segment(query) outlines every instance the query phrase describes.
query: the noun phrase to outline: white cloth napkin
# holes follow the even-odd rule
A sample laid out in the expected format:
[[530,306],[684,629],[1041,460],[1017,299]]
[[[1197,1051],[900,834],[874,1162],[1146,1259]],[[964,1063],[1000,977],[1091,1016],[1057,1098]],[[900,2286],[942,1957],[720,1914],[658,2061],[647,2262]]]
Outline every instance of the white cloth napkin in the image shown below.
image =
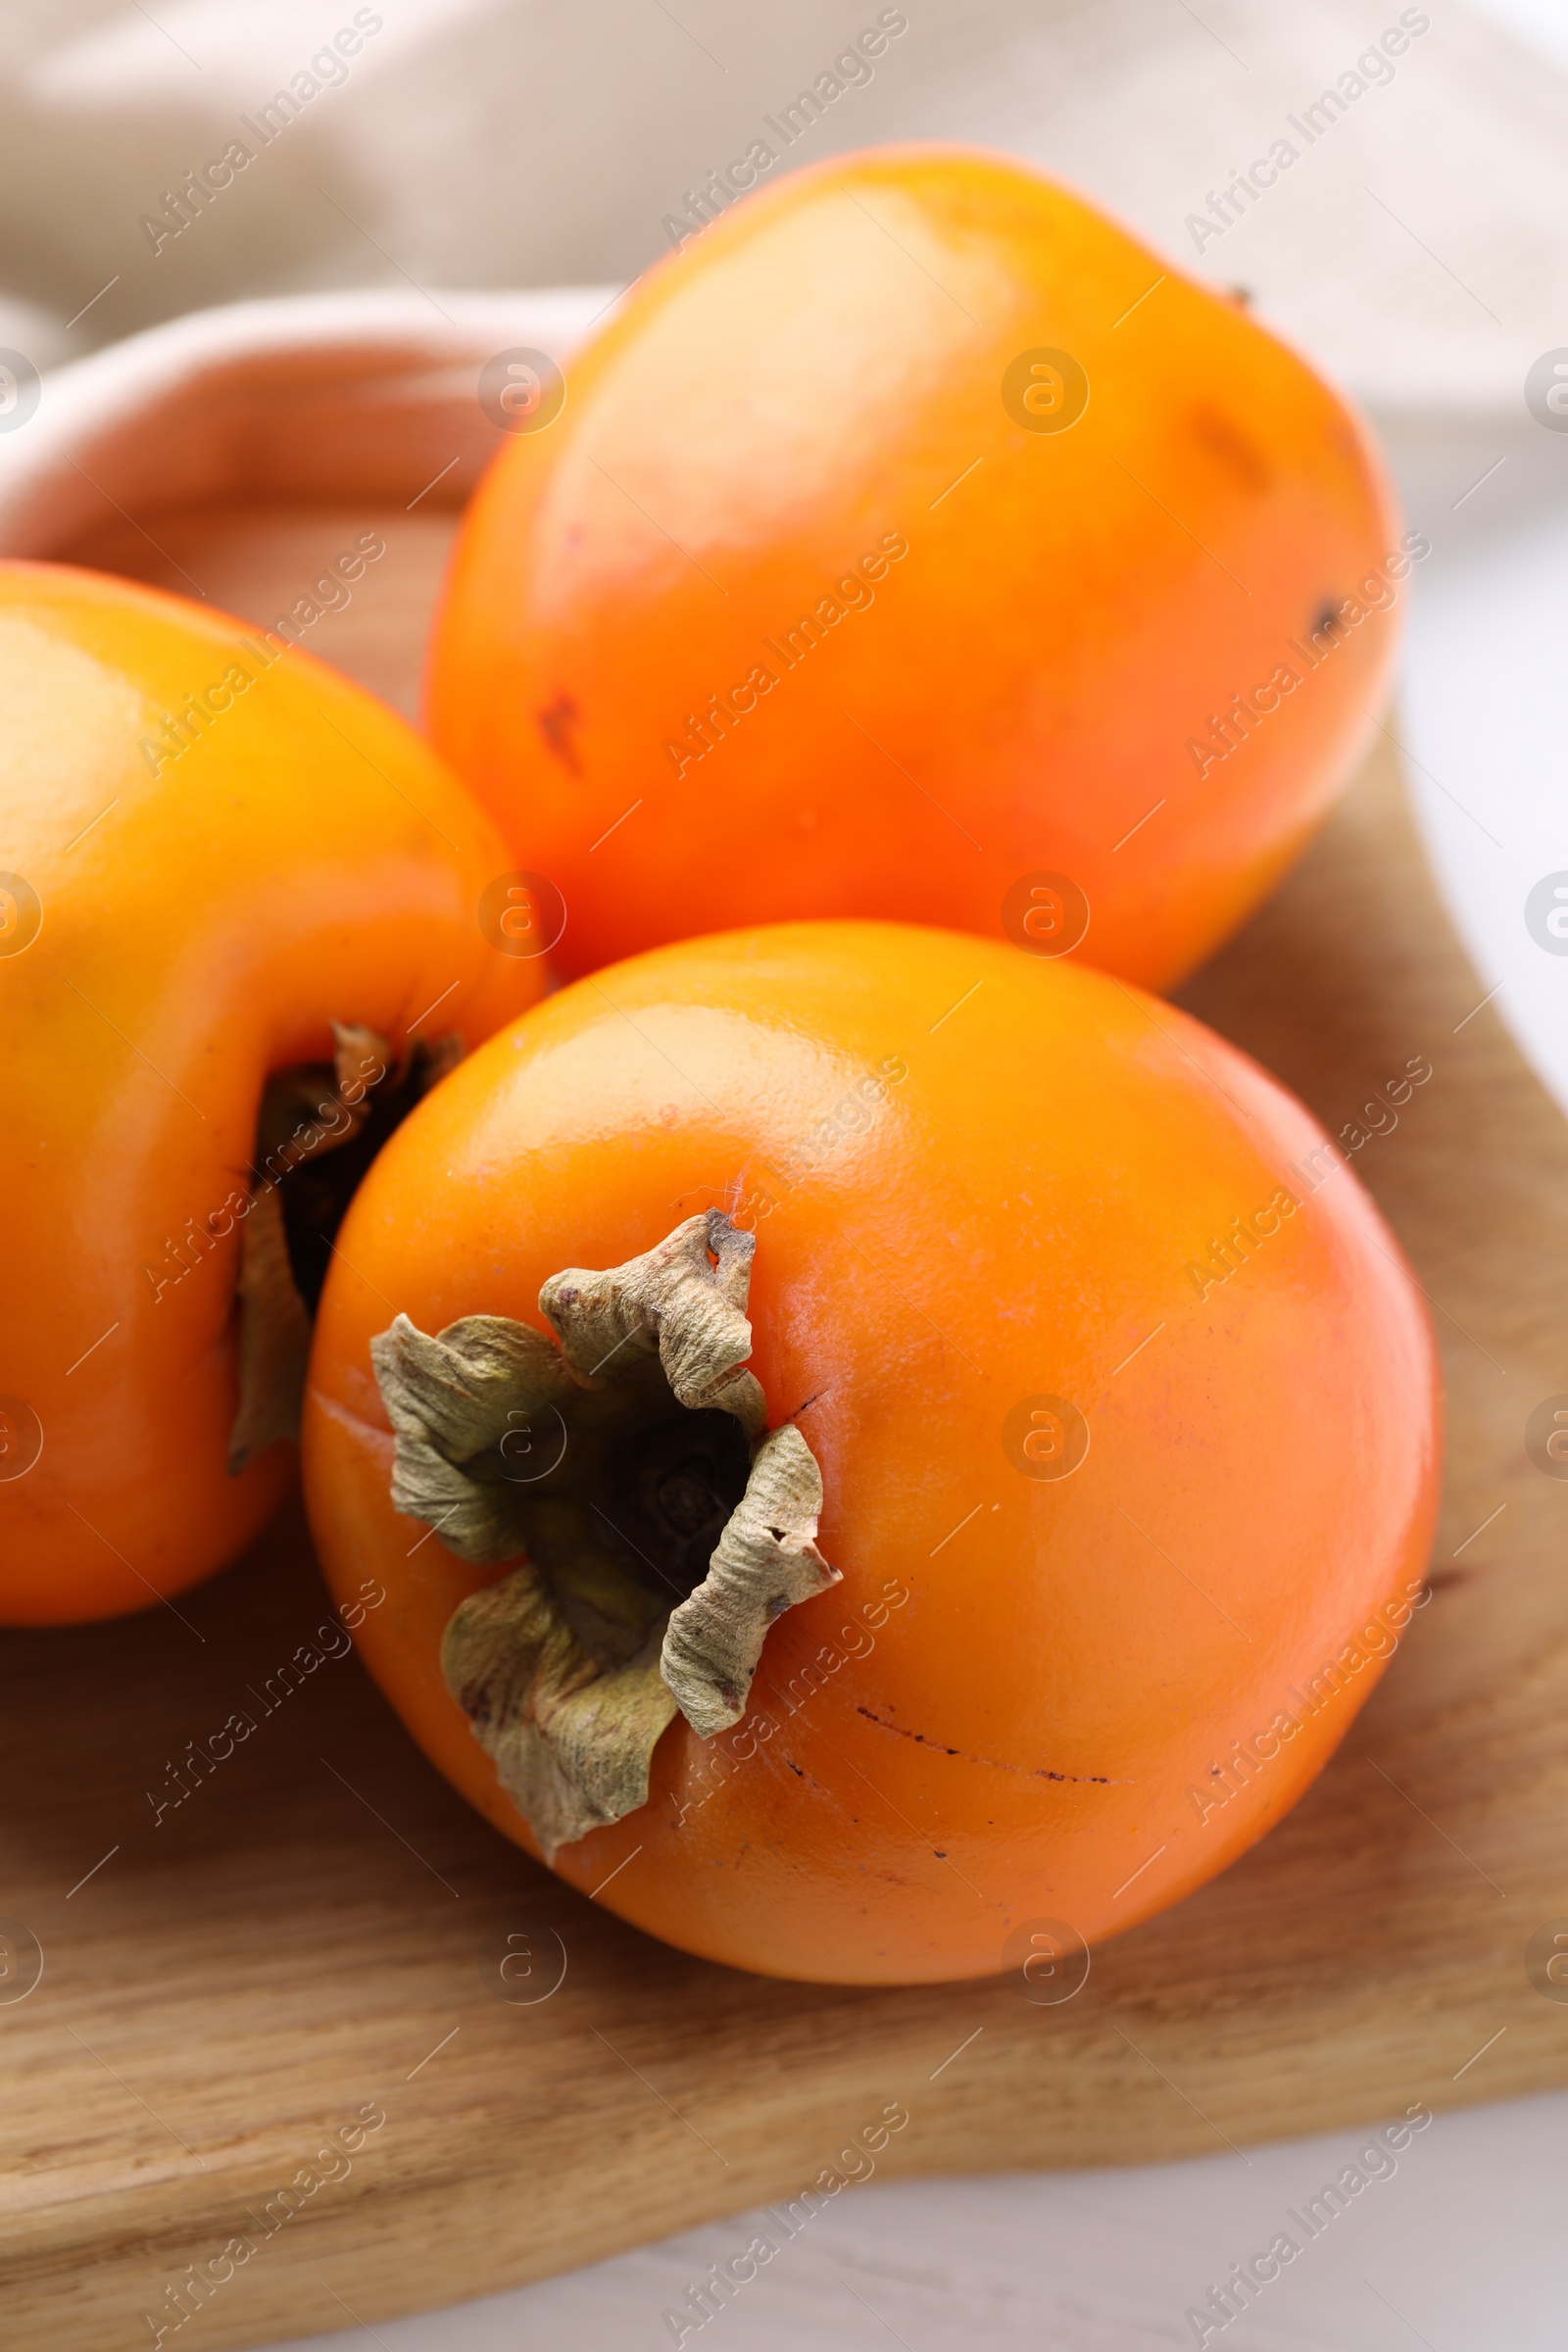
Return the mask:
[[[763,177],[841,149],[893,138],[962,138],[1009,148],[1075,181],[1187,268],[1251,289],[1263,314],[1379,406],[1518,404],[1525,369],[1568,331],[1568,75],[1460,0],[908,0],[905,8],[802,0],[768,13],[728,0],[611,0],[569,11],[542,0],[388,0],[379,8],[298,0],[53,0],[0,20],[0,203],[6,221],[5,292],[24,306],[0,332],[41,367],[158,320],[252,295],[368,284],[441,289],[630,280],[666,245],[710,174],[759,142],[775,151]],[[204,195],[185,178],[212,166]],[[805,126],[786,142],[791,105]]]

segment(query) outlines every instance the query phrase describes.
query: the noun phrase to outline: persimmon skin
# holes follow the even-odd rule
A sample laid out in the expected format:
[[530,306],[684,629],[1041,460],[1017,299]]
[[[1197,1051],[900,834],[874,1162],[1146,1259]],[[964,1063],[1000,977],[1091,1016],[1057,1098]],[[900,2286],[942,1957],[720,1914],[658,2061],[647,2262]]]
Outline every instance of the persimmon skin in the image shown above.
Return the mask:
[[[428,1332],[479,1311],[543,1325],[538,1287],[566,1265],[614,1266],[710,1204],[756,1228],[752,1357],[774,1423],[796,1416],[825,1480],[819,1545],[844,1580],[770,1630],[743,1725],[709,1747],[678,1717],[656,1747],[649,1804],[559,1852],[560,1875],[671,1944],[759,1973],[828,1982],[921,1982],[1000,1972],[1028,1922],[1065,1919],[1092,1942],[1135,1924],[1221,1870],[1299,1796],[1345,1731],[1382,1661],[1342,1667],[1315,1710],[1297,1698],[1368,1624],[1402,1626],[1420,1590],[1436,1506],[1440,1445],[1436,1358],[1423,1305],[1375,1209],[1343,1163],[1314,1191],[1296,1167],[1325,1142],[1307,1113],[1257,1067],[1193,1020],[1091,971],[958,935],[852,923],[777,927],[668,947],[560,993],[482,1048],[394,1136],[355,1200],[318,1318],[303,1439],[306,1499],[328,1583],[346,1599],[373,1577],[388,1595],[359,1632],[368,1665],[431,1759],[507,1836],[539,1852],[442,1680],[437,1649],[454,1607],[504,1570],[470,1569],[390,1507],[392,1444],[367,1349],[395,1307]],[[1067,1478],[1026,1476],[1003,1443],[1008,1411],[1041,1394],[1068,1398],[1088,1419],[1089,1453]],[[1285,1190],[1300,1201],[1201,1296],[1190,1266]],[[1300,1726],[1218,1806],[1213,1772],[1287,1710]]]
[[[1204,958],[1267,892],[1353,770],[1387,683],[1407,555],[1379,459],[1346,404],[1273,335],[1070,192],[999,156],[907,147],[834,159],[752,195],[653,270],[565,370],[565,404],[543,430],[516,432],[494,462],[465,518],[433,638],[427,694],[431,736],[567,906],[556,962],[572,976],[672,938],[801,916],[878,916],[1008,936],[1003,903],[1023,878],[1064,872],[1089,902],[1082,958],[1160,990]],[[1067,430],[1036,431],[1002,397],[1006,371],[1038,349],[1065,351],[1088,375],[1088,405]],[[1310,642],[1318,615],[1352,599],[1363,613],[1326,654]],[[819,643],[787,636],[814,613]]]
[[[22,1476],[0,1476],[0,1623],[60,1623],[124,1613],[179,1592],[233,1557],[265,1523],[295,1473],[295,1448],[274,1445],[232,1479],[224,1462],[237,1400],[234,1295],[242,1234],[228,1200],[253,1165],[258,1105],[267,1072],[301,1061],[331,1062],[333,1020],[367,1023],[396,1047],[454,1028],[474,1044],[538,997],[542,965],[496,951],[478,927],[480,895],[513,861],[468,793],[410,728],[372,697],[296,648],[262,665],[259,631],[170,595],[60,565],[0,564],[0,694],[8,760],[0,804],[0,873],[21,876],[41,904],[40,927],[21,951],[0,953],[0,1009],[5,1100],[0,1169],[8,1231],[0,1389],[42,1427],[42,1450]],[[162,720],[213,690],[208,719],[175,759]],[[7,1473],[33,1425],[6,1415]],[[220,685],[236,662],[253,673],[249,686]]]

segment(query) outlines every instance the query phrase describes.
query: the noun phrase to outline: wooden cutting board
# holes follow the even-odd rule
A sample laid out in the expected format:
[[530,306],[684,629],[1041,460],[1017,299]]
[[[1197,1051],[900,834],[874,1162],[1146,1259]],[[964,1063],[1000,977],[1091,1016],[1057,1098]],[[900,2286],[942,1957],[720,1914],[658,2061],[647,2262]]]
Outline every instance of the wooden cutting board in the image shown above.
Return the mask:
[[[246,2346],[485,2293],[804,2188],[895,2101],[909,2117],[877,2159],[877,2176],[1144,2162],[1568,2082],[1568,2010],[1526,1973],[1530,1939],[1568,1918],[1568,1487],[1527,1458],[1526,1420],[1568,1385],[1568,1131],[1493,1013],[1434,894],[1386,739],[1339,815],[1252,927],[1184,992],[1188,1005],[1275,1069],[1337,1134],[1382,1082],[1425,1054],[1434,1076],[1354,1161],[1400,1236],[1433,1303],[1449,1381],[1451,1467],[1430,1599],[1341,1754],[1297,1810],[1237,1867],[1179,1908],[1100,1950],[1076,1998],[1038,2005],[1021,1980],[883,1992],[765,1984],[665,1950],[560,1886],[486,1828],[424,1763],[351,1656],[327,1660],[192,1796],[155,1819],[186,1741],[212,1735],[325,1619],[323,1592],[297,1515],[211,1586],[126,1624],[0,1637],[0,1714],[8,1754],[0,1957],[0,2303],[13,2352],[115,2352],[120,2345]],[[164,519],[154,545],[128,525],[80,553],[267,620],[365,527],[380,528],[389,550],[348,612],[322,619],[316,649],[410,709],[419,641],[452,517],[325,510]],[[186,2265],[219,2274],[175,2331]],[[318,2162],[329,2134],[360,2123],[352,2150]]]

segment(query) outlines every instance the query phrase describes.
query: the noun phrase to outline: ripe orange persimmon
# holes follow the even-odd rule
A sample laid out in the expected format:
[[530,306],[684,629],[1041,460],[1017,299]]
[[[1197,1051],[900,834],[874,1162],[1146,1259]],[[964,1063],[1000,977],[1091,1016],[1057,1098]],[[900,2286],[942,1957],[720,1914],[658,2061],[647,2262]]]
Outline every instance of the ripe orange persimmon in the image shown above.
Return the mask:
[[142,587],[50,564],[0,564],[0,695],[7,764],[0,790],[0,1190],[6,1217],[5,1311],[0,1336],[0,1623],[62,1622],[127,1611],[178,1591],[230,1558],[265,1521],[293,1472],[293,1448],[275,1443],[296,1423],[313,1302],[345,1193],[397,1114],[464,1040],[475,1044],[540,993],[542,968],[480,928],[480,900],[510,863],[486,817],[429,749],[391,710],[280,637]]
[[900,1983],[1001,1971],[1029,1957],[1031,1935],[1102,1939],[1173,1901],[1230,1862],[1297,1799],[1342,1736],[1419,1597],[1436,1504],[1440,1423],[1434,1349],[1422,1303],[1375,1208],[1305,1111],[1260,1069],[1193,1020],[1091,970],[948,932],[832,922],[743,932],[657,951],[564,991],[495,1037],[407,1119],[356,1196],[320,1306],[304,1422],[306,1498],[329,1583],[346,1593],[373,1571],[390,1597],[360,1634],[368,1663],[426,1752],[501,1830],[626,1918],[687,1950],[798,1979]]
[[1231,301],[1201,287],[1076,196],[997,156],[898,148],[831,161],[754,195],[645,277],[607,326],[522,413],[466,514],[433,641],[427,709],[433,738],[565,904],[557,962],[571,975],[673,938],[795,916],[889,916],[1053,944],[1150,986],[1164,987],[1209,953],[1266,892],[1349,774],[1389,672],[1397,583],[1428,543],[1398,533],[1382,468],[1355,417],[1312,370]]

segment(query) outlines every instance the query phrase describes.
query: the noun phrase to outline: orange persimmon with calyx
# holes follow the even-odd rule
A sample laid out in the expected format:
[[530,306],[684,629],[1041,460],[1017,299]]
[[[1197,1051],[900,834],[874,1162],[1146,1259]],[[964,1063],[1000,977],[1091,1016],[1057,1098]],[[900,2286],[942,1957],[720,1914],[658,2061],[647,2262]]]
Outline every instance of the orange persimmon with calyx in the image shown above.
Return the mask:
[[1085,967],[915,927],[829,922],[757,930],[664,948],[564,991],[492,1039],[399,1128],[355,1198],[320,1305],[305,1411],[305,1495],[328,1582],[346,1593],[371,1569],[389,1596],[360,1635],[368,1664],[430,1757],[503,1832],[627,1919],[687,1949],[754,1971],[810,1980],[910,1983],[1014,1967],[1044,1921],[1090,1944],[1166,1906],[1229,1863],[1297,1799],[1339,1740],[1419,1598],[1438,1494],[1440,1405],[1424,1304],[1375,1208],[1298,1102],[1200,1024]]
[[510,858],[464,787],[397,715],[282,638],[158,592],[62,566],[0,564],[0,695],[7,763],[0,787],[0,1192],[6,1204],[4,1312],[0,1338],[0,1623],[54,1623],[125,1612],[181,1590],[233,1556],[267,1519],[290,1478],[311,1314],[347,1193],[397,1117],[450,1059],[536,999],[544,969],[499,928],[534,910],[527,894],[506,906]]
[[874,916],[938,923],[1059,950],[1161,989],[1201,960],[1266,893],[1352,771],[1388,678],[1400,582],[1429,543],[1400,534],[1381,466],[1358,420],[1315,372],[1231,300],[1195,281],[1077,196],[996,155],[918,147],[838,158],[756,192],[644,278],[605,327],[520,414],[466,515],[433,639],[427,703],[432,736],[566,906],[557,961],[571,976],[676,937],[799,916]]

